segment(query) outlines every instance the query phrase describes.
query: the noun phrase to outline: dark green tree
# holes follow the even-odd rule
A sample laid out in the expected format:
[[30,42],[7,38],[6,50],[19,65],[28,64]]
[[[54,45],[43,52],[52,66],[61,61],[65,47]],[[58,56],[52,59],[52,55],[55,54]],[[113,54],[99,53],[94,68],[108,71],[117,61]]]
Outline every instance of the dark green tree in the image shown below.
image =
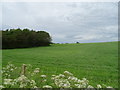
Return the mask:
[[48,35],[50,34],[44,31],[36,31],[27,29],[23,29],[23,30],[19,28],[17,29],[12,29],[8,30],[8,29],[4,31],[2,31],[2,48],[4,49],[19,48],[35,47],[38,46],[48,46],[50,45],[52,40],[50,35]]

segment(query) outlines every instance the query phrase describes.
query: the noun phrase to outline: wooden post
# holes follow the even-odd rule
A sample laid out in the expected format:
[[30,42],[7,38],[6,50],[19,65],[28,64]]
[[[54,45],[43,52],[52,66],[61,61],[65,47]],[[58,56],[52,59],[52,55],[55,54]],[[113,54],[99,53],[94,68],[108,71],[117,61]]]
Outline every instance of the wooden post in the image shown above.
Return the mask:
[[24,64],[23,63],[22,68],[21,75],[25,75],[26,69],[26,65]]

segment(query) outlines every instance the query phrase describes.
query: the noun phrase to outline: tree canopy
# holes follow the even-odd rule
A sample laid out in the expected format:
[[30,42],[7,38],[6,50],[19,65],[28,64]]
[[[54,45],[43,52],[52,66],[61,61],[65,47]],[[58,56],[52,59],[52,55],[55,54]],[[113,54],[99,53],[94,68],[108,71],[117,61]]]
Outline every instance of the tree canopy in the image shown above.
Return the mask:
[[17,28],[19,29],[9,29],[8,31],[8,29],[4,31],[2,29],[2,49],[6,49],[21,48],[33,47],[42,46],[48,46],[50,45],[52,40],[51,37],[48,32],[42,31],[36,31],[27,29],[23,29]]

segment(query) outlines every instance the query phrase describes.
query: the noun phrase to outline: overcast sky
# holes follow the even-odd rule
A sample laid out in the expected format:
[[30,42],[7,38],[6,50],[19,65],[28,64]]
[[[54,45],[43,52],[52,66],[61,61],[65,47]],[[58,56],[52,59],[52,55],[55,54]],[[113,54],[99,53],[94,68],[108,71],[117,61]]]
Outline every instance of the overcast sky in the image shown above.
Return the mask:
[[[35,2],[37,3],[29,2],[8,2],[4,3],[3,2],[2,11],[2,27],[1,25],[2,29],[19,28],[27,28],[37,30],[43,30],[49,32],[52,37],[53,41],[53,42],[64,43],[70,43],[77,42],[77,41],[82,43],[87,42],[100,42],[113,41],[117,41],[118,39],[118,3],[116,2],[73,2],[55,2]],[[0,10],[1,12],[1,8]],[[1,15],[0,17],[1,19]]]

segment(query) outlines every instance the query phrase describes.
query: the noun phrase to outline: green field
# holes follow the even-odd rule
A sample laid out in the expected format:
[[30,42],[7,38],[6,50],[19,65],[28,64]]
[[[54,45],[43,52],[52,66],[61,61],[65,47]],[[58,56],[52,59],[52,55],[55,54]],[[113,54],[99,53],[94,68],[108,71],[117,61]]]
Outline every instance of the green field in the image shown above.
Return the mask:
[[90,81],[91,85],[101,84],[105,84],[116,88],[118,87],[118,42],[108,42],[104,43],[89,43],[71,44],[52,44],[51,46],[45,47],[28,48],[22,49],[15,49],[3,50],[2,53],[2,62],[4,67],[8,62],[11,62],[17,66],[21,66],[24,63],[33,65],[33,67],[39,67],[41,70],[41,72],[49,76],[49,75],[62,73],[62,72],[66,70],[71,72],[72,73],[77,77],[81,79],[81,78],[85,77]]

